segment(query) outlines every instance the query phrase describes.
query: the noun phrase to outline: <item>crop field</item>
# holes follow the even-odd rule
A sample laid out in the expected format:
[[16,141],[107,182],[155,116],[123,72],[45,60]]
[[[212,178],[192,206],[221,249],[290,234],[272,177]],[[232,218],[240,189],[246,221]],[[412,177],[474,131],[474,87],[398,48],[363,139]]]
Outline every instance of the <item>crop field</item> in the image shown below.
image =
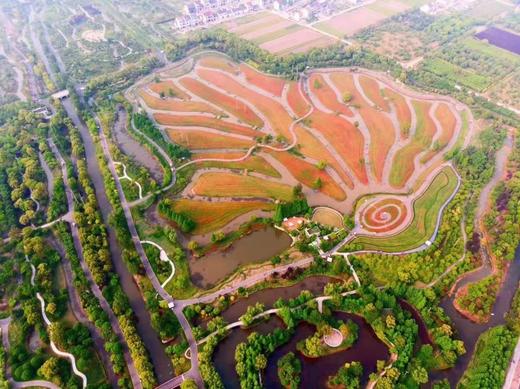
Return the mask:
[[292,188],[288,185],[274,182],[251,176],[242,175],[231,173],[223,173],[212,172],[208,173],[203,173],[196,182],[192,189],[193,194],[202,196],[215,197],[221,197],[266,198],[290,201],[292,198]]
[[369,5],[347,12],[342,13],[328,20],[315,24],[316,28],[336,36],[340,38],[352,36],[359,31],[365,28],[376,24],[395,14],[405,11],[411,7],[406,1],[386,1],[380,0]]
[[[291,201],[294,186],[300,184],[310,205],[328,206],[344,214],[352,212],[360,198],[377,194],[378,204],[364,216],[363,226],[368,233],[393,234],[403,230],[417,211],[408,204],[395,204],[395,197],[405,195],[414,200],[419,190],[431,184],[446,165],[443,155],[464,140],[459,138],[468,134],[467,119],[451,100],[409,91],[378,73],[361,70],[312,70],[306,77],[296,81],[288,81],[262,73],[246,64],[236,64],[225,56],[210,55],[197,58],[193,67],[180,74],[168,76],[168,72],[161,72],[161,80],[152,80],[135,91],[138,96],[146,93],[160,101],[165,109],[157,110],[156,100],[140,99],[148,114],[172,141],[191,150],[195,173],[187,187],[180,193],[180,197],[195,202],[214,198],[226,202],[260,201],[271,203],[276,200]],[[189,111],[195,102],[198,107],[208,106],[206,112]],[[380,229],[377,220],[394,221]],[[177,89],[172,94],[164,93],[172,85]]]
[[241,161],[232,161],[241,158],[244,154],[244,152],[239,153],[235,152],[225,153],[218,153],[211,152],[207,153],[197,153],[192,155],[192,160],[213,159],[218,159],[222,161],[200,161],[197,165],[203,168],[221,168],[235,170],[245,170],[254,172],[277,178],[281,177],[280,173],[262,157],[254,155],[250,156],[246,159]]
[[172,203],[172,207],[175,212],[189,214],[192,219],[196,222],[197,226],[194,234],[202,234],[220,229],[239,216],[256,210],[269,211],[273,211],[273,204],[268,202],[252,201],[230,202],[217,202],[197,201],[185,199],[181,199]]
[[225,135],[213,134],[208,132],[192,130],[194,131],[188,131],[169,129],[168,131],[168,135],[173,142],[188,148],[197,150],[200,149],[226,149],[230,148],[233,149],[248,148],[254,145],[252,141],[230,137]]
[[253,15],[249,15],[238,19],[227,22],[223,25],[227,30],[236,34],[243,38],[256,43],[262,48],[276,54],[285,54],[303,52],[315,47],[323,47],[328,46],[334,43],[335,39],[310,28],[304,26],[270,12],[262,12]]

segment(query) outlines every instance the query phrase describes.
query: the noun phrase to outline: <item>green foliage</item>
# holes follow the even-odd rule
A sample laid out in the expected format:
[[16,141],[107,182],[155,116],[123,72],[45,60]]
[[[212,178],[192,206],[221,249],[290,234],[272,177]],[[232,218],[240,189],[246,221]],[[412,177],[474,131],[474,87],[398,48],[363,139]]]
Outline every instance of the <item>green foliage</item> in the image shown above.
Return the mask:
[[189,150],[182,146],[168,142],[164,138],[160,131],[149,118],[145,114],[135,113],[133,117],[134,123],[137,128],[150,138],[156,142],[160,147],[164,149],[171,158],[175,160],[186,159],[190,158],[191,154]]
[[490,329],[482,334],[479,338],[471,361],[464,375],[458,384],[458,388],[462,389],[487,388],[501,388],[504,382],[508,365],[518,338],[509,330],[503,326],[499,326]]
[[309,206],[305,198],[301,198],[290,202],[286,202],[282,203],[282,202],[276,204],[275,211],[273,218],[276,223],[283,222],[284,218],[304,214],[309,210]]
[[289,352],[278,360],[277,364],[278,370],[278,375],[280,382],[284,388],[293,389],[299,389],[301,379],[300,376],[302,368],[300,359],[297,358],[293,352]]
[[360,380],[363,373],[363,366],[358,361],[354,361],[346,364],[339,369],[337,373],[329,378],[328,383],[329,386],[340,386],[346,389],[357,389],[361,387],[361,382]]
[[194,230],[197,224],[187,215],[182,213],[178,213],[173,210],[173,205],[171,200],[166,199],[159,202],[157,209],[161,215],[176,223],[183,232],[188,233]]

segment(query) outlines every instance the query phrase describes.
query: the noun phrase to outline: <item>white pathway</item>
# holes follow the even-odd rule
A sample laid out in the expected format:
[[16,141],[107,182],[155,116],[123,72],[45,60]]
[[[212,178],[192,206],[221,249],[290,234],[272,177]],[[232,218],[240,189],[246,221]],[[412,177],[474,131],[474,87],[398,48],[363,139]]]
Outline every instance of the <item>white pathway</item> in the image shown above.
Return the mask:
[[153,246],[160,250],[160,260],[163,262],[167,262],[170,264],[172,271],[171,269],[171,273],[169,276],[161,285],[164,288],[173,278],[175,274],[175,266],[173,262],[169,257],[166,252],[161,246],[156,243],[152,241],[144,240],[146,241],[141,241],[141,244],[148,244]]
[[129,180],[129,181],[135,183],[133,184],[137,185],[139,192],[139,199],[141,199],[143,198],[143,194],[142,187],[139,182],[135,180],[128,176],[126,169],[126,165],[120,162],[114,161],[114,165],[121,165],[123,169],[123,175],[119,177],[120,180],[125,179]]
[[[85,389],[87,386],[87,378],[77,367],[75,358],[72,354],[59,350],[54,342],[51,339],[50,345],[53,352],[57,355],[61,357],[67,358],[71,363],[74,374],[81,378],[82,382],[82,387]],[[41,308],[41,312],[46,326],[50,326],[52,324],[46,314],[45,307],[45,302],[43,298],[38,291],[36,294],[37,299],[40,301]],[[30,282],[32,286],[35,286],[35,282],[36,270],[33,264],[30,263],[32,273]],[[27,255],[25,260],[29,261]]]

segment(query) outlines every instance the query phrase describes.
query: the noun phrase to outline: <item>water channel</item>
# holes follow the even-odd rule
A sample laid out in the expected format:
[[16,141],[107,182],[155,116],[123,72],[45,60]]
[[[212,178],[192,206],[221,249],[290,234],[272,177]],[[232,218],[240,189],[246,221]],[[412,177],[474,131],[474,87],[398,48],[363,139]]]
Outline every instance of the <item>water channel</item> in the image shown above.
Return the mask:
[[110,226],[109,222],[109,218],[112,208],[105,191],[103,179],[97,160],[94,144],[86,126],[80,120],[70,100],[65,98],[62,103],[68,115],[79,130],[83,141],[87,163],[88,172],[94,186],[98,202],[108,234],[109,247],[114,267],[120,279],[121,286],[128,297],[130,305],[137,319],[136,325],[138,332],[144,343],[149,353],[159,382],[161,383],[173,377],[173,369],[170,358],[166,355],[164,347],[155,331],[151,325],[151,319],[140,291],[132,275],[128,270],[122,258],[122,254],[117,239],[115,232]]
[[[482,324],[475,323],[464,317],[454,308],[453,301],[455,294],[451,297],[442,300],[441,306],[452,321],[457,331],[457,335],[464,343],[467,353],[459,358],[455,366],[451,369],[430,374],[431,381],[436,380],[447,379],[453,388],[464,373],[473,354],[478,337],[485,331],[491,328],[505,323],[505,316],[509,310],[512,301],[520,280],[520,245],[516,251],[514,261],[511,263],[503,284],[498,294],[493,308],[492,315],[488,323]],[[464,281],[464,283],[473,282],[480,280],[482,276],[481,272],[471,273]]]
[[192,280],[194,284],[201,288],[206,289],[214,285],[229,275],[236,271],[236,269],[244,265],[263,262],[281,253],[285,250],[290,247],[291,239],[289,235],[272,227],[268,226],[264,228],[256,230],[234,242],[230,247],[224,250],[213,251],[200,258],[190,258],[189,263]]

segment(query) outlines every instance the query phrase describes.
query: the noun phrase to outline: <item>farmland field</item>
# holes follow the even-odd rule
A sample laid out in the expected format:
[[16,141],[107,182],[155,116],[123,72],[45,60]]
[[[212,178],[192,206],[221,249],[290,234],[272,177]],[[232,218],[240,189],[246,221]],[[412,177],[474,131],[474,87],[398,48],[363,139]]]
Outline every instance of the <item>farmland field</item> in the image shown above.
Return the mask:
[[304,52],[314,47],[324,47],[335,43],[335,39],[302,25],[294,21],[286,19],[273,13],[267,11],[224,23],[224,27],[231,32],[235,33],[241,37],[252,41],[256,43],[262,48],[276,54],[284,54]]
[[[225,57],[212,54],[198,56],[192,68],[174,76],[162,71],[160,80],[156,79],[136,90],[137,97],[149,93],[155,100],[141,99],[148,114],[172,142],[190,149],[192,168],[196,171],[190,182],[180,194],[181,198],[198,201],[214,198],[226,202],[261,201],[271,203],[276,200],[289,201],[293,198],[293,188],[299,184],[310,205],[329,206],[343,214],[352,212],[358,199],[373,194],[388,194],[389,198],[406,194],[414,199],[418,190],[427,186],[446,165],[444,154],[461,142],[461,133],[467,134],[467,118],[461,107],[456,108],[450,99],[418,94],[396,85],[381,74],[360,70],[313,70],[304,78],[292,82],[265,74],[245,64],[238,64]],[[391,210],[369,216],[396,219],[380,233],[400,231],[415,211],[392,204]],[[172,85],[176,88],[171,96],[158,97],[152,94],[167,91]],[[190,110],[195,103],[203,112]],[[388,204],[383,195],[380,204]],[[159,102],[164,109],[156,109]],[[392,214],[399,208],[400,215]]]
[[196,222],[197,226],[194,233],[201,234],[218,230],[239,216],[256,210],[271,211],[273,208],[273,204],[265,202],[253,201],[229,202],[217,202],[197,201],[185,199],[181,199],[176,201],[172,202],[172,208],[175,212],[187,214]]

